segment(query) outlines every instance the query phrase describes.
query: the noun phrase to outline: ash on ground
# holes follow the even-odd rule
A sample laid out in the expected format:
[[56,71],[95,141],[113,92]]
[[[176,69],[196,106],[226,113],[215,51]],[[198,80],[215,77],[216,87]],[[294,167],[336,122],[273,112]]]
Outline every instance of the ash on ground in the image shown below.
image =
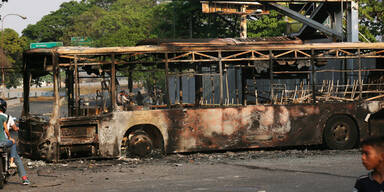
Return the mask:
[[99,160],[91,159],[69,160],[62,160],[58,163],[47,163],[43,161],[33,161],[29,159],[23,159],[29,169],[34,169],[48,166],[52,166],[56,169],[85,169],[83,170],[117,165],[122,166],[127,166],[131,168],[134,168],[139,165],[146,164],[170,164],[176,166],[181,166],[186,163],[223,163],[238,160],[273,159],[280,159],[284,158],[291,159],[296,158],[308,159],[315,158],[319,156],[331,156],[337,154],[354,154],[359,153],[358,149],[346,150],[306,150],[291,149],[289,150],[261,150],[233,152],[233,151],[209,153],[200,153],[178,154],[169,154],[163,155],[157,154],[154,156],[140,158],[129,156],[123,156],[116,159],[107,159]]

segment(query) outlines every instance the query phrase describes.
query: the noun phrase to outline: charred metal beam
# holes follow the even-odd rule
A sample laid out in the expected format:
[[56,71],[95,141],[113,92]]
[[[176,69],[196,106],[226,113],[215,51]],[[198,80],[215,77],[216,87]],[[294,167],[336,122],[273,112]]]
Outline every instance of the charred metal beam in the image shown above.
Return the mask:
[[269,59],[270,76],[270,98],[272,105],[273,103],[273,96],[274,92],[272,84],[273,84],[273,78],[274,80],[273,76],[274,72],[273,74],[273,54],[271,50],[269,52],[269,57],[270,61]]
[[316,89],[315,85],[316,79],[316,71],[315,67],[316,68],[315,64],[314,60],[315,62],[315,53],[313,48],[311,51],[311,54],[312,52],[310,62],[311,62],[311,66],[312,70],[311,68],[312,79],[311,77],[312,91],[313,102],[315,105],[316,101]]
[[[211,104],[215,104],[215,89],[214,76],[211,75],[211,72],[209,77],[210,77],[211,86],[212,90],[211,97],[212,95],[212,100],[210,101],[213,101],[209,103]],[[211,65],[210,68],[212,67]]]
[[55,150],[56,148],[55,157],[55,162],[59,161],[59,154],[60,134],[60,127],[59,123],[56,122],[60,115],[60,103],[59,84],[60,86],[59,77],[60,73],[59,71],[58,58],[57,54],[53,53],[52,56],[53,73],[54,89],[55,103],[53,107],[51,118],[50,125],[48,128],[47,132],[52,131],[50,130],[53,126],[54,136],[56,141],[57,142],[52,144],[55,145],[56,143]]
[[75,75],[74,73],[75,89],[74,91],[75,95],[75,114],[78,115],[79,115],[79,109],[80,93],[79,80],[78,63],[78,59],[76,55],[75,54],[74,61],[74,71]]
[[[238,73],[236,67],[234,68],[235,70],[235,88],[236,100],[237,104],[241,104],[239,102],[239,95],[238,80]],[[244,100],[244,94],[242,94],[242,100]],[[243,87],[244,87],[242,84],[242,93],[243,91]],[[245,82],[243,80],[242,79],[241,83]],[[243,76],[242,77],[243,79]]]
[[222,59],[222,55],[221,51],[218,52],[219,64],[218,62],[219,66],[219,71],[220,77],[219,75],[220,83],[220,104],[222,107],[223,103],[224,96],[223,89],[223,68]]
[[30,88],[31,78],[30,65],[26,62],[28,62],[28,55],[23,55],[23,88],[24,86],[23,96],[24,100],[23,101],[23,107],[22,116],[28,116],[29,114],[29,100]]
[[228,68],[225,68],[225,78],[226,92],[226,102],[224,103],[229,104],[230,97],[229,93],[229,89],[228,76]]
[[204,51],[209,52],[220,50],[227,51],[250,50],[266,51],[271,50],[284,50],[297,49],[301,50],[320,49],[333,49],[337,48],[344,49],[358,48],[365,49],[380,49],[384,47],[384,43],[322,43],[300,44],[295,43],[291,44],[282,44],[278,42],[265,43],[257,45],[243,45],[239,46],[236,42],[231,41],[231,44],[223,44],[225,43],[217,44],[213,44],[207,43],[194,46],[186,46],[182,44],[175,46],[147,46],[125,47],[92,48],[80,47],[82,48],[76,47],[76,49],[72,47],[60,47],[53,49],[48,49],[44,50],[40,49],[33,50],[29,50],[24,53],[29,54],[38,54],[47,52],[56,52],[60,55],[97,55],[101,53],[105,54],[109,54],[112,52],[116,54],[131,54],[136,52],[141,53],[163,54],[167,52],[200,51]]
[[195,64],[195,72],[197,72],[193,75],[195,75],[195,106],[200,106],[200,103],[202,95],[202,76],[197,74],[200,73],[201,73],[201,65]]
[[245,14],[246,12],[247,7],[246,5],[242,5],[241,8],[241,12],[243,13],[240,18],[241,22],[240,23],[240,38],[245,38],[243,39],[247,38],[247,15]]
[[111,57],[112,64],[111,65],[111,88],[110,92],[111,96],[111,105],[113,111],[114,107],[115,109],[117,105],[116,98],[116,71],[115,58],[115,54],[112,54]]
[[286,7],[284,7],[276,3],[272,3],[268,2],[266,4],[272,7],[278,11],[300,22],[304,23],[304,24],[319,30],[328,35],[333,37],[337,37],[339,39],[344,39],[344,35],[341,33],[331,29],[316,21],[312,19],[306,17]]
[[[234,1],[200,1],[202,5],[202,12],[205,13],[209,13],[230,14],[247,14],[249,15],[254,14],[257,12],[261,12],[262,6],[262,4],[258,2]],[[239,12],[239,7],[243,7],[241,6],[245,6],[248,8],[245,10],[240,10]]]
[[359,48],[358,51],[358,56],[359,54],[358,61],[358,73],[359,89],[359,100],[362,100],[363,99],[362,95],[363,89],[362,72],[361,57],[361,52]]
[[[246,73],[244,68],[240,68],[241,72],[241,86],[242,84],[241,90],[242,102],[241,102],[245,107],[247,104],[247,97],[246,99],[247,95],[246,92],[247,83],[246,79],[247,79]],[[237,72],[235,69],[236,75],[237,73]],[[236,79],[238,78],[235,75]],[[238,67],[234,68],[236,69]],[[236,103],[239,104],[241,103]]]
[[179,100],[181,107],[183,103],[183,86],[182,84],[183,80],[182,82],[183,74],[182,69],[182,65],[183,64],[179,65],[179,73],[178,71],[179,77]]
[[129,70],[128,77],[128,88],[129,92],[131,92],[132,94],[133,88],[133,81],[132,72],[133,74],[132,70]]
[[167,99],[167,107],[169,108],[171,107],[169,89],[169,67],[168,58],[168,54],[166,51],[165,56],[165,67],[166,83],[166,95],[165,95]]
[[74,108],[74,76],[74,72],[72,67],[71,67],[66,70],[66,82],[65,80],[66,86],[67,95],[68,109],[68,115],[70,116],[74,116],[73,110]]

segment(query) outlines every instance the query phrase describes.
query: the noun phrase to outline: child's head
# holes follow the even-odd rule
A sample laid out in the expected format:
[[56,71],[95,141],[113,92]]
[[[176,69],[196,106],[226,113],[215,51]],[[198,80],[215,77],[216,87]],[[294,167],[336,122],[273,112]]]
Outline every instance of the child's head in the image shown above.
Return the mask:
[[365,167],[369,170],[374,169],[376,169],[381,166],[384,166],[384,136],[379,136],[381,137],[372,137],[365,140],[361,143],[362,158],[362,162]]

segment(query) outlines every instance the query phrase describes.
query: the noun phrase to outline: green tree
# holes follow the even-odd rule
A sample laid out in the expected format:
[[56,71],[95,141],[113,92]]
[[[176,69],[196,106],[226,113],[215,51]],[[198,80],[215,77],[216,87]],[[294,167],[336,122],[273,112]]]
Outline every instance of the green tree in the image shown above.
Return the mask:
[[[384,31],[384,1],[380,0],[379,1],[375,0],[359,0],[359,22],[360,24],[359,29],[362,34],[368,39],[373,42],[376,41],[376,36],[381,36],[382,38]],[[365,39],[360,39],[361,41],[365,41]]]
[[[91,30],[88,30],[88,34],[94,41],[94,46],[133,46],[140,40],[156,37],[151,33],[152,29],[153,11],[153,7],[156,3],[152,0],[119,0],[112,4],[109,10],[97,16],[99,18],[91,22],[87,21],[89,23]],[[76,20],[74,25],[84,26],[86,20]],[[98,13],[94,11],[92,15],[89,11],[81,16],[95,15]]]
[[155,8],[155,18],[163,18],[154,23],[157,25],[154,32],[161,38],[206,38],[229,37],[234,37],[239,36],[239,28],[238,23],[239,17],[235,15],[207,14],[202,12],[200,1],[175,0],[170,3],[161,4]]
[[11,87],[15,87],[21,84],[20,82],[21,78],[22,64],[22,54],[24,50],[28,48],[28,42],[26,38],[24,37],[19,37],[18,33],[16,31],[7,28],[2,32],[1,33],[1,44],[3,45],[4,49],[4,53],[6,57],[6,59],[1,59],[1,61],[7,69],[6,70],[7,74],[5,77],[5,81],[8,88]]
[[62,38],[63,42],[69,42],[70,37],[77,36],[89,37],[94,40],[92,45],[100,47],[113,46],[133,46],[140,40],[157,37],[152,32],[154,15],[153,17],[153,9],[156,5],[156,2],[152,0],[141,0],[137,1],[133,0],[118,0],[108,5],[108,11],[105,7],[102,0],[101,2],[103,6],[95,1],[90,1],[90,8],[72,20],[73,22],[72,26],[67,26],[63,33]]
[[65,2],[65,3],[61,4],[60,9],[50,14],[45,16],[38,22],[34,25],[28,25],[26,29],[23,30],[23,35],[29,38],[34,41],[44,42],[51,41],[62,41],[63,36],[63,32],[64,32],[66,28],[73,25],[73,20],[79,15],[85,11],[88,10],[89,6],[85,1],[78,2],[76,1]]
[[[68,44],[69,46],[71,37],[89,37],[93,39],[94,39],[98,38],[94,35],[96,33],[96,29],[94,25],[97,21],[105,16],[107,12],[103,9],[97,6],[93,6],[88,10],[84,12],[75,19],[74,18],[73,25],[69,26],[64,30],[62,39],[67,46]],[[90,46],[95,46],[93,42]]]
[[252,38],[255,37],[266,37],[277,36],[281,36],[284,34],[285,30],[286,23],[283,18],[284,16],[278,13],[277,11],[271,10],[269,15],[263,15],[259,17],[255,17],[255,19],[249,20],[247,25],[248,31],[248,37]]
[[88,0],[85,2],[88,2],[91,6],[95,6],[101,8],[105,10],[109,10],[109,9],[113,3],[114,3],[118,0]]

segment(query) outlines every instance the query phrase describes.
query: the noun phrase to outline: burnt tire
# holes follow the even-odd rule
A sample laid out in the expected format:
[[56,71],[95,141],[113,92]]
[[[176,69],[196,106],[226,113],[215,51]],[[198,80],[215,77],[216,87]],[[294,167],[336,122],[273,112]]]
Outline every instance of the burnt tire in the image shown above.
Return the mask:
[[330,118],[327,122],[324,132],[324,141],[326,146],[331,149],[350,149],[356,146],[356,145],[358,141],[358,131],[355,123],[350,117],[342,115],[338,115]]
[[131,137],[129,138],[128,145],[128,151],[132,154],[136,155],[140,157],[145,157],[151,154],[152,154],[154,148],[152,138],[144,131],[140,131],[135,131]]

